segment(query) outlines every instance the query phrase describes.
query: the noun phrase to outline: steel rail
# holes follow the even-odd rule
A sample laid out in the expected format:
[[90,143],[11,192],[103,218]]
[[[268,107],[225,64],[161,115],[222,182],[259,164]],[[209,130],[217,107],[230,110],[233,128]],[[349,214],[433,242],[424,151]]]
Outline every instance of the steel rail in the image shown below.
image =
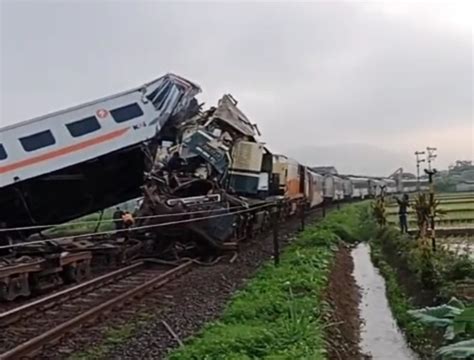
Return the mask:
[[0,314],[0,327],[2,327],[12,323],[22,318],[24,318],[40,310],[45,310],[59,303],[97,288],[98,287],[111,281],[124,277],[144,266],[145,262],[141,261],[128,266],[108,273],[77,285],[49,295],[37,300],[9,310]]
[[155,277],[136,287],[84,312],[81,314],[47,331],[42,334],[31,339],[0,355],[0,360],[7,360],[20,359],[24,357],[32,356],[39,352],[44,346],[56,342],[69,332],[94,319],[100,315],[115,308],[124,303],[128,300],[144,294],[149,291],[163,286],[178,276],[190,270],[193,263],[192,259],[170,270]]

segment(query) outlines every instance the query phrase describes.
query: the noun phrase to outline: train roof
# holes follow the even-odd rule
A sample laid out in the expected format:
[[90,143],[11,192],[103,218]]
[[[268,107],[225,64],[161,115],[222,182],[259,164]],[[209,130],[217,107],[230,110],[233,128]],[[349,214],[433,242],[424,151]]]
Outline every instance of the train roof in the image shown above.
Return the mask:
[[40,121],[45,119],[79,109],[83,107],[93,105],[116,98],[120,97],[124,95],[138,91],[164,80],[166,78],[171,78],[176,81],[180,83],[186,87],[192,86],[200,92],[201,88],[196,84],[175,74],[171,73],[167,73],[167,74],[137,87],[124,91],[111,95],[90,101],[50,113],[30,119],[19,122],[6,126],[0,127],[0,134],[5,131]]

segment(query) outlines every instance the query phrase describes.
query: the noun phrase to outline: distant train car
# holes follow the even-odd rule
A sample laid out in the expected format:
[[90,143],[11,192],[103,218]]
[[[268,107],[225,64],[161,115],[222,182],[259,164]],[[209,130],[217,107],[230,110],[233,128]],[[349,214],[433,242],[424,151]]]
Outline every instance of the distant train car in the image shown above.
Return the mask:
[[344,199],[344,181],[342,178],[335,176],[333,176],[334,180],[334,201],[340,201]]
[[382,192],[382,188],[385,186],[385,182],[383,180],[379,179],[369,179],[369,194],[371,197],[375,197],[380,196]]
[[335,189],[334,178],[332,175],[328,174],[324,176],[323,196],[326,202],[331,202],[334,200],[335,194]]
[[323,203],[324,199],[324,192],[323,194],[324,186],[324,176],[316,173],[306,168],[305,194],[309,207],[312,208],[317,206]]
[[402,191],[403,193],[407,193],[416,192],[417,190],[417,181],[415,180],[403,180],[402,183]]
[[355,177],[349,177],[352,183],[353,190],[352,194],[352,198],[357,199],[362,199],[366,198],[369,194],[369,182],[367,178]]
[[353,185],[350,179],[345,177],[341,179],[343,180],[344,197],[346,199],[351,199],[352,197],[353,189]]
[[394,179],[390,179],[386,178],[382,180],[384,184],[385,188],[385,193],[388,194],[393,194],[397,193],[397,184],[395,180]]
[[[405,193],[409,193],[416,192],[418,189],[418,184],[416,179],[403,179],[402,182],[402,192]],[[428,191],[429,189],[429,182],[425,180],[420,180],[419,185],[419,190],[422,191]]]

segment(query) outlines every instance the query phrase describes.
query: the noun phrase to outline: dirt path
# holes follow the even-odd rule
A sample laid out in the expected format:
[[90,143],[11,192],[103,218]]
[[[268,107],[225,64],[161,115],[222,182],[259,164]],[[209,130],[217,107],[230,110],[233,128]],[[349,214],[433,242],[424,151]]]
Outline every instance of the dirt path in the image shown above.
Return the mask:
[[331,306],[333,310],[327,322],[331,325],[327,328],[327,332],[326,340],[329,346],[329,359],[340,360],[347,360],[370,359],[370,357],[362,354],[359,346],[361,321],[359,315],[359,308],[360,294],[353,275],[354,264],[350,248],[342,245],[335,256],[335,260],[329,278],[329,284],[326,295],[326,300]]

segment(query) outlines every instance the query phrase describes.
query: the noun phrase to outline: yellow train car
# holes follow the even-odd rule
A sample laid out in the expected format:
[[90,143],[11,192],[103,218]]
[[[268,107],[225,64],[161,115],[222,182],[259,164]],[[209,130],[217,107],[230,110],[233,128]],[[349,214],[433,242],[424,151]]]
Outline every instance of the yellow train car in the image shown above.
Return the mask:
[[273,168],[272,172],[274,178],[278,178],[278,186],[280,194],[284,195],[285,199],[290,205],[290,213],[294,213],[299,205],[299,202],[303,200],[305,196],[305,168],[295,160],[282,155],[273,155]]

